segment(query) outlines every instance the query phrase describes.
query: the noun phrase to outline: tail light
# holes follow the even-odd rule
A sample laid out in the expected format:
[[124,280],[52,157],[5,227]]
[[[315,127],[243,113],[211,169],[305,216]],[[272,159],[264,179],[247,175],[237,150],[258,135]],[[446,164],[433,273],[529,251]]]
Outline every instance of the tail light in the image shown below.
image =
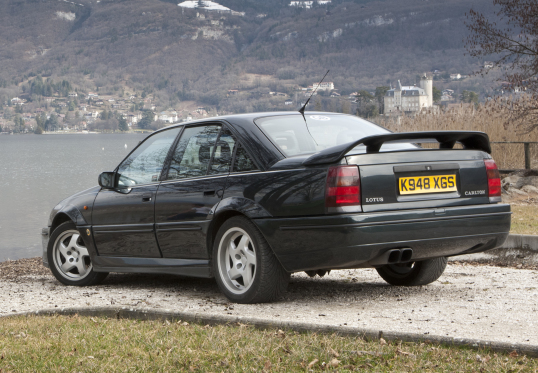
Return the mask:
[[499,172],[496,164],[493,159],[484,159],[487,174],[489,194],[489,199],[491,203],[497,202],[501,202],[501,181]]
[[362,210],[361,204],[360,181],[360,176],[358,166],[334,166],[329,168],[327,176],[325,196],[326,212],[331,213],[361,212]]

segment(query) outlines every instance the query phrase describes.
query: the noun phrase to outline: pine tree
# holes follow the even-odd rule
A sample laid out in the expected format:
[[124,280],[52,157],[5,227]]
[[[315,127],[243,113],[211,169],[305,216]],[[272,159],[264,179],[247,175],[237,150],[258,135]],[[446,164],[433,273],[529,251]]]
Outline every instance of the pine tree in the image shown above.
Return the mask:
[[126,119],[121,115],[120,114],[118,121],[118,126],[119,130],[124,132],[129,130],[129,128]]

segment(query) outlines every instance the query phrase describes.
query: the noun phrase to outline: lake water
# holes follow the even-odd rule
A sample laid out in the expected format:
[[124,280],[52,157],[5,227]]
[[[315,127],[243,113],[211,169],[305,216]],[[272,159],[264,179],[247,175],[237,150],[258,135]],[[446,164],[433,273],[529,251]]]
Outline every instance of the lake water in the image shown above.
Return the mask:
[[0,260],[41,256],[41,229],[47,226],[48,218],[52,208],[63,199],[77,192],[96,185],[99,173],[113,170],[122,160],[148,134],[66,134],[62,135],[0,135]]

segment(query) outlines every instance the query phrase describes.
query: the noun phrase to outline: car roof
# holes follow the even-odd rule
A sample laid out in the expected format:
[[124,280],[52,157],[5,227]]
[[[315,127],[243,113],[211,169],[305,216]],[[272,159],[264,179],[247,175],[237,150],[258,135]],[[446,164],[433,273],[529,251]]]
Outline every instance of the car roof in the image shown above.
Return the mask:
[[[296,116],[301,117],[301,113],[297,111],[285,111],[283,112],[260,112],[219,116],[186,122],[176,123],[156,131],[158,132],[176,127],[185,126],[191,126],[222,121],[230,123],[239,137],[241,143],[246,147],[249,154],[262,169],[266,170],[279,161],[286,157],[267,137],[258,127],[254,122],[257,118],[285,116]],[[327,112],[305,112],[305,115],[346,115],[346,114]]]
[[[234,119],[235,120],[240,120],[243,125],[245,122],[249,121],[254,125],[254,120],[260,118],[264,117],[279,116],[285,116],[289,115],[300,116],[301,114],[297,111],[280,111],[278,112],[259,112],[239,114],[234,114],[211,117],[196,120],[185,122],[175,123],[162,129],[159,129],[158,131],[184,125],[194,125],[208,122],[223,121],[221,120],[228,121],[231,123],[235,123]],[[317,112],[305,112],[305,115],[346,115],[346,114],[330,112]]]

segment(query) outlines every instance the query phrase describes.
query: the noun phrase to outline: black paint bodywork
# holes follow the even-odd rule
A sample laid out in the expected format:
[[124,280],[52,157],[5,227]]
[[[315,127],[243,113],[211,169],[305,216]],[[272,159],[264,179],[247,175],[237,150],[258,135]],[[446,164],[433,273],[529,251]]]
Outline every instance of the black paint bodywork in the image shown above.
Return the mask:
[[[507,237],[510,227],[510,205],[493,203],[484,195],[466,196],[464,192],[487,188],[487,178],[483,160],[491,156],[482,150],[456,149],[407,149],[400,151],[358,154],[335,158],[307,155],[287,158],[254,123],[255,118],[279,115],[294,115],[289,112],[279,113],[257,113],[222,117],[176,125],[182,127],[216,123],[227,127],[246,150],[259,170],[169,181],[165,179],[166,169],[156,182],[134,188],[128,192],[95,187],[68,198],[53,209],[47,226],[44,230],[44,265],[49,266],[46,260],[47,236],[62,222],[70,220],[76,224],[89,250],[95,271],[165,273],[211,278],[211,250],[216,232],[226,219],[235,215],[244,215],[254,222],[268,242],[279,261],[287,271],[368,267],[379,265],[379,257],[392,248],[412,248],[414,260],[484,251],[500,246]],[[362,212],[343,214],[327,214],[325,207],[325,187],[328,167],[339,164],[358,165],[361,176]],[[458,192],[424,195],[398,196],[395,175],[412,176],[427,170],[434,174],[452,172],[458,175]],[[371,202],[381,195],[384,202]]]

